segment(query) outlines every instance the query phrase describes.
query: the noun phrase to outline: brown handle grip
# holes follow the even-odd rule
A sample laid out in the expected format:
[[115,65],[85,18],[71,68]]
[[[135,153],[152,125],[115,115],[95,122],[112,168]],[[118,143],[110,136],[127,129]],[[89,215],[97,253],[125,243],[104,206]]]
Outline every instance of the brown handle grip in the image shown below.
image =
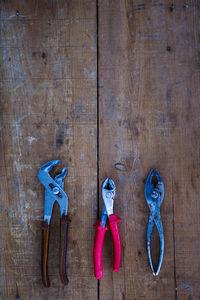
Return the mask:
[[42,281],[45,287],[50,287],[50,283],[48,275],[48,253],[49,235],[49,226],[47,222],[43,222],[42,225],[42,258],[41,267]]
[[63,216],[60,220],[60,274],[61,280],[64,285],[67,285],[69,281],[66,273],[66,261],[67,245],[67,241],[68,225],[71,221],[67,216]]

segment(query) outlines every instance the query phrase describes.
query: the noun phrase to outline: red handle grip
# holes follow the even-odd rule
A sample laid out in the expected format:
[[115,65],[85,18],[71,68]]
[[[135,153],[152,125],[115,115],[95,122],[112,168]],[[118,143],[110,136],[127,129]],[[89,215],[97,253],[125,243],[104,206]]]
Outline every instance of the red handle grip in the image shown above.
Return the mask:
[[94,242],[93,256],[94,268],[94,272],[96,279],[99,279],[103,277],[102,256],[102,251],[104,238],[106,230],[108,230],[108,228],[106,227],[101,227],[101,222],[102,221],[98,220],[94,227],[96,227]]
[[108,222],[110,227],[113,239],[114,247],[114,264],[113,269],[115,272],[119,271],[121,258],[121,244],[119,232],[118,226],[118,222],[122,221],[120,220],[122,219],[118,217],[114,214],[112,215],[110,215],[109,218]]

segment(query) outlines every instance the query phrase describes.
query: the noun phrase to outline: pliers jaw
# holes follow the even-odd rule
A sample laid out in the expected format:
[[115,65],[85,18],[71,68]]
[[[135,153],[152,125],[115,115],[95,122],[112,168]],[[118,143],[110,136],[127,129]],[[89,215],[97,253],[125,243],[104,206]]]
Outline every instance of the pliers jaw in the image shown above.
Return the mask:
[[62,161],[59,160],[54,160],[50,161],[45,164],[40,168],[39,173],[40,174],[44,173],[49,174],[53,167],[57,165]]
[[50,224],[50,222],[53,206],[56,199],[60,207],[60,211],[61,217],[65,215],[67,215],[68,199],[67,195],[66,194],[63,190],[64,184],[64,179],[66,176],[67,172],[67,168],[65,167],[63,168],[61,173],[57,175],[54,179],[49,174],[53,167],[59,164],[61,160],[55,160],[48,162],[41,167],[38,173],[38,177],[41,182],[44,185],[45,189],[45,204],[44,217],[44,221]]
[[152,169],[149,174],[145,185],[145,194],[146,200],[149,206],[149,207],[156,206],[160,207],[163,201],[164,197],[164,184],[162,179],[157,169],[156,168],[155,173],[157,180],[157,181],[155,185],[152,183],[152,179],[154,174],[154,169]]
[[113,214],[113,210],[114,202],[115,193],[116,189],[115,184],[113,180],[109,178],[105,178],[107,179],[103,182],[101,191],[102,195],[103,202],[107,213],[108,218],[109,216],[109,215]]
[[64,185],[64,180],[66,176],[67,172],[67,167],[64,167],[61,172],[62,173],[58,174],[55,178],[55,180],[61,187],[62,189]]
[[[164,251],[164,236],[162,223],[160,213],[160,207],[163,201],[164,197],[164,184],[162,179],[158,171],[159,170],[155,170],[155,174],[158,181],[154,184],[152,183],[152,179],[154,174],[154,170],[152,169],[148,175],[145,187],[145,194],[146,200],[150,210],[149,222],[148,226],[147,235],[147,248],[150,266],[152,270],[154,276],[157,276],[160,270],[162,263]],[[151,257],[150,246],[150,241],[152,232],[154,225],[155,224],[158,230],[159,235],[160,239],[160,256],[157,271],[154,271],[154,269]]]
[[109,178],[106,178],[102,185],[101,191],[103,202],[102,212],[101,219],[101,226],[104,227],[106,226],[106,222],[109,215],[113,214],[113,209],[115,193],[116,188],[113,180]]

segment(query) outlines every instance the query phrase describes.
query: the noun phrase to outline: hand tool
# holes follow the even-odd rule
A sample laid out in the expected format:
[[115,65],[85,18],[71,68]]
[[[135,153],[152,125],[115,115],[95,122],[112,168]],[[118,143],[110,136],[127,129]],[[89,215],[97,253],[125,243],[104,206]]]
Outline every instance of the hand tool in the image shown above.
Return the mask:
[[[147,237],[147,247],[148,255],[150,266],[154,276],[157,276],[160,270],[162,264],[164,251],[164,236],[162,223],[160,213],[160,207],[162,203],[164,196],[164,184],[158,170],[155,170],[155,174],[158,181],[154,184],[152,183],[152,179],[154,174],[154,170],[152,169],[149,174],[145,185],[145,194],[146,200],[150,210],[149,223],[148,222]],[[150,242],[151,236],[154,225],[155,224],[156,226],[159,234],[160,240],[160,254],[158,266],[156,273],[154,270],[151,257]]]
[[[61,280],[64,285],[68,285],[68,280],[66,272],[66,260],[67,242],[67,238],[68,224],[71,222],[67,216],[68,198],[66,194],[63,190],[64,184],[64,179],[66,175],[67,171],[66,167],[63,168],[61,173],[59,174],[53,179],[49,174],[53,167],[59,164],[61,160],[55,160],[48,162],[39,169],[38,175],[39,179],[45,188],[45,195],[44,216],[44,220],[42,224],[42,270],[42,279],[44,286],[49,287],[50,283],[48,273],[48,265],[47,267],[48,259],[48,247],[49,241],[50,223],[53,207],[56,200],[60,207],[60,274]],[[62,238],[64,235],[64,239]]]
[[108,223],[112,234],[114,245],[114,265],[113,269],[115,272],[119,271],[120,266],[121,254],[121,245],[119,231],[118,226],[118,222],[122,220],[113,213],[113,208],[115,192],[115,185],[113,181],[108,177],[103,183],[101,191],[102,191],[103,206],[102,211],[101,222],[99,219],[94,226],[96,229],[94,241],[93,257],[94,267],[94,273],[97,280],[103,277],[102,256],[102,252],[103,244],[105,233],[108,229],[106,222],[108,217]]

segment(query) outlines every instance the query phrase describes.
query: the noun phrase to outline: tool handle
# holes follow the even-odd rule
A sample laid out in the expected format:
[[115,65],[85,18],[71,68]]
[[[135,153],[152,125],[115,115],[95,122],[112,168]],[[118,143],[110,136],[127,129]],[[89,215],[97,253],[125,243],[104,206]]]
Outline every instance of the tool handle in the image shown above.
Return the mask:
[[111,231],[113,239],[114,247],[114,264],[113,269],[115,272],[119,271],[121,258],[121,244],[119,232],[118,226],[118,222],[122,221],[120,220],[122,219],[118,217],[114,214],[113,214],[109,216],[109,220],[108,221]]
[[106,230],[108,230],[107,227],[101,227],[101,222],[102,221],[98,220],[94,227],[96,227],[94,242],[93,254],[94,272],[96,279],[99,279],[103,277],[102,256],[102,251],[104,238]]
[[65,285],[67,285],[69,281],[66,272],[66,262],[67,244],[68,226],[68,224],[72,221],[67,217],[69,216],[63,216],[60,220],[60,274],[61,282]]
[[47,222],[43,222],[42,225],[42,252],[41,267],[42,281],[45,287],[50,287],[50,283],[48,273],[48,252],[49,238],[49,234],[50,228],[48,223]]

